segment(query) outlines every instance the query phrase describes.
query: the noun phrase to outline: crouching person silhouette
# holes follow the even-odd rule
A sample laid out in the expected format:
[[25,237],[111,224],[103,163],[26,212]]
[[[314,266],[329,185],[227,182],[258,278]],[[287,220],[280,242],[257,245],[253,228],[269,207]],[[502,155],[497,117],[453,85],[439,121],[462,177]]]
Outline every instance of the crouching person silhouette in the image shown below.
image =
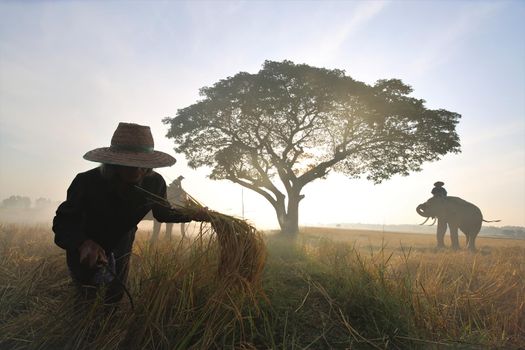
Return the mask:
[[73,281],[83,296],[92,298],[101,286],[105,287],[105,303],[115,303],[122,298],[128,274],[131,251],[137,229],[137,225],[150,210],[158,221],[176,223],[194,221],[206,221],[207,215],[205,210],[192,216],[185,215],[170,207],[166,199],[166,183],[161,175],[151,169],[170,166],[176,162],[175,158],[165,153],[154,150],[154,141],[149,127],[127,123],[120,123],[114,133],[109,147],[98,148],[86,153],[84,159],[100,163],[100,166],[77,175],[67,190],[67,199],[58,207],[53,223],[56,244],[66,250],[66,262]]

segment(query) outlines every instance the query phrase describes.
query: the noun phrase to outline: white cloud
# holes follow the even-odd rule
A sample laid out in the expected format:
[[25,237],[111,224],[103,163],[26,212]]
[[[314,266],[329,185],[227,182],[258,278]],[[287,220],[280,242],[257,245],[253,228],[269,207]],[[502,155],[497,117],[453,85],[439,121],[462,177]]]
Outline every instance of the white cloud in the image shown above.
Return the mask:
[[333,61],[339,57],[344,46],[352,36],[363,30],[366,25],[378,16],[381,11],[386,7],[387,2],[383,1],[365,1],[363,2],[356,2],[354,7],[349,12],[349,16],[341,21],[340,17],[334,18],[334,22],[327,22],[318,27],[321,31],[308,33],[309,35],[299,42],[299,46],[294,46],[290,48],[288,56],[302,62],[306,60],[311,64],[318,65],[324,65]]
[[435,28],[436,34],[428,38],[419,50],[419,54],[415,56],[415,58],[410,65],[410,69],[416,74],[422,74],[430,69],[434,68],[445,63],[455,54],[462,49],[461,43],[465,40],[479,28],[487,18],[503,6],[501,3],[494,2],[480,3],[475,2],[465,8],[447,22],[446,20],[441,27]]
[[337,56],[339,51],[346,41],[380,13],[385,7],[387,3],[383,1],[367,1],[358,3],[354,11],[348,20],[348,21],[341,25],[334,34],[326,37],[332,38],[321,45],[321,50],[320,50],[327,60],[330,60]]

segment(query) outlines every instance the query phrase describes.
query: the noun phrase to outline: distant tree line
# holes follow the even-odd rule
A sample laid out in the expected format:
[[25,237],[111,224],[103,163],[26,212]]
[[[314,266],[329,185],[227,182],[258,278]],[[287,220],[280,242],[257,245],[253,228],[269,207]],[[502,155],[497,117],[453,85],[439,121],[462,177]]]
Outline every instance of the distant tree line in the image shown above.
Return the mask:
[[48,198],[40,197],[33,201],[30,197],[19,195],[11,195],[11,196],[0,201],[0,223],[32,224],[41,223],[49,223],[52,219],[55,211],[59,203],[53,201]]
[[517,226],[508,226],[498,227],[488,226],[486,227],[482,227],[481,233],[486,235],[503,236],[508,237],[525,239],[525,227]]
[[[32,202],[30,198],[26,196],[14,195],[2,200],[0,207],[6,209],[10,208],[17,209],[30,209],[32,206]],[[48,208],[54,204],[50,199],[41,197],[36,199],[34,203],[34,208]]]

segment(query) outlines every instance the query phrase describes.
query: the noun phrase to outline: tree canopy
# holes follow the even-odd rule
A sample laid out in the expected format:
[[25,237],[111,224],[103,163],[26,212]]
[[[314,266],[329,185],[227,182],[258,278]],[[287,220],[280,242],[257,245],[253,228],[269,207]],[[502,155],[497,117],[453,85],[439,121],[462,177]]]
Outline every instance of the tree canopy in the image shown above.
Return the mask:
[[200,90],[201,100],[178,111],[175,117],[163,120],[170,126],[167,136],[174,139],[176,151],[185,155],[191,167],[207,166],[212,168],[210,178],[215,179],[227,179],[259,193],[273,205],[283,232],[296,233],[298,228],[298,207],[303,187],[315,179],[324,178],[332,169],[354,179],[363,176],[378,184],[396,174],[407,175],[411,172],[420,170],[423,162],[437,160],[449,152],[458,153],[461,149],[455,128],[461,115],[443,109],[431,110],[424,106],[425,100],[409,96],[413,90],[399,79],[379,80],[373,86],[357,81],[346,75],[343,70],[319,68],[287,61],[266,61],[257,74],[241,72]]

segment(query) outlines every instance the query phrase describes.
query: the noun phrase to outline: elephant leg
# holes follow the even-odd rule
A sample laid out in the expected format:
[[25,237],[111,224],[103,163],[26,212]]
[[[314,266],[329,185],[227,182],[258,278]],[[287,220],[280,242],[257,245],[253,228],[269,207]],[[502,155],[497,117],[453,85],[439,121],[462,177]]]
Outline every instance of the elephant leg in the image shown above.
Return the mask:
[[445,247],[444,238],[447,227],[447,223],[446,221],[442,219],[438,219],[437,232],[437,246],[438,248],[442,248]]
[[158,240],[159,233],[160,231],[161,223],[154,219],[153,222],[153,232],[151,238],[151,242],[154,242]]
[[475,241],[479,232],[480,232],[481,226],[482,218],[481,214],[467,218],[469,219],[462,223],[461,229],[467,237],[467,247],[469,251],[473,252],[476,250],[475,245]]
[[476,250],[475,245],[475,238],[476,237],[472,236],[469,241],[468,249],[473,252],[474,251]]
[[181,223],[181,225],[180,229],[182,238],[185,238],[185,223]]
[[166,223],[166,238],[169,240],[171,240],[172,236],[173,223]]
[[474,234],[467,234],[467,247],[469,250],[469,251],[473,252],[477,249],[475,247],[475,243],[476,235]]
[[449,224],[450,229],[450,233],[452,245],[453,250],[454,249],[459,249],[458,227],[458,226],[454,224]]

